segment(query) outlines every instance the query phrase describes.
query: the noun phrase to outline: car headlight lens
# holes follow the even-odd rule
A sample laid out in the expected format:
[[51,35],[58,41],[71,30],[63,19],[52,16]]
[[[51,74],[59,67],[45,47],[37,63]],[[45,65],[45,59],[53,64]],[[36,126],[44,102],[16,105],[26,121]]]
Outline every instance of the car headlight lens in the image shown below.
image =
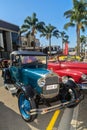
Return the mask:
[[63,76],[62,79],[62,81],[64,84],[68,82],[68,77],[67,76]]
[[38,85],[41,87],[45,86],[45,80],[46,79],[42,78],[38,80]]
[[82,80],[86,80],[87,76],[84,74],[81,75]]

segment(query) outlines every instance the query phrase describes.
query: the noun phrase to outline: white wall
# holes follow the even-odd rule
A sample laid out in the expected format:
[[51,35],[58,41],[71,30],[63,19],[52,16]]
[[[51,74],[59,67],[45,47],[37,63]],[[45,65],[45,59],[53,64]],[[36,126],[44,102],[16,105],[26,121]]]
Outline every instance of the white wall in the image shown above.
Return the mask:
[[0,33],[0,47],[4,48],[3,37],[3,35],[1,31]]

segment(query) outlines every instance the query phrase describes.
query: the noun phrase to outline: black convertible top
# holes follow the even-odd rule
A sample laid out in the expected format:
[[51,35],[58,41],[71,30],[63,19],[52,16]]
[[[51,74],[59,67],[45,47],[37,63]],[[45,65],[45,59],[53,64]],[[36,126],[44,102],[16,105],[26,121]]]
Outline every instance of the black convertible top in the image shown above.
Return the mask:
[[24,50],[20,50],[18,51],[14,51],[10,54],[13,55],[23,55],[27,56],[25,55],[36,56],[46,56],[48,55],[42,52],[36,51],[28,51]]

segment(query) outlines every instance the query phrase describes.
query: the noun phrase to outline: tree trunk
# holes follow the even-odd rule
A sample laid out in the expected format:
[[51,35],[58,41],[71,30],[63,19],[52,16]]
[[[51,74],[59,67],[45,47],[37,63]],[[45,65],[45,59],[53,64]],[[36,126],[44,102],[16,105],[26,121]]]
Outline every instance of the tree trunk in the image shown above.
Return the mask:
[[51,57],[51,38],[49,38],[49,54]]
[[80,30],[77,24],[77,30],[76,28],[77,36],[77,55],[80,56]]
[[62,38],[62,54],[64,50],[64,46],[63,48],[64,44],[63,37]]
[[36,43],[35,42],[35,35],[33,35],[34,37],[34,45],[33,48],[35,52]]

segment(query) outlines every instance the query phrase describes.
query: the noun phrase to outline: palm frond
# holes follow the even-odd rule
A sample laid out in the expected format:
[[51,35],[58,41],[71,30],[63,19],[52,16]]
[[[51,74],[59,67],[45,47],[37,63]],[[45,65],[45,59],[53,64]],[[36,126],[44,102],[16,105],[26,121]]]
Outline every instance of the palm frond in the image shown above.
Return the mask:
[[65,12],[64,15],[66,18],[70,18],[72,15],[73,14],[73,10],[69,10]]
[[30,27],[31,26],[25,24],[20,27],[23,28],[29,29]]
[[73,23],[69,22],[64,25],[64,29],[67,30],[69,26],[70,27],[74,27],[76,25]]
[[20,32],[21,34],[27,32],[27,29],[20,29]]

